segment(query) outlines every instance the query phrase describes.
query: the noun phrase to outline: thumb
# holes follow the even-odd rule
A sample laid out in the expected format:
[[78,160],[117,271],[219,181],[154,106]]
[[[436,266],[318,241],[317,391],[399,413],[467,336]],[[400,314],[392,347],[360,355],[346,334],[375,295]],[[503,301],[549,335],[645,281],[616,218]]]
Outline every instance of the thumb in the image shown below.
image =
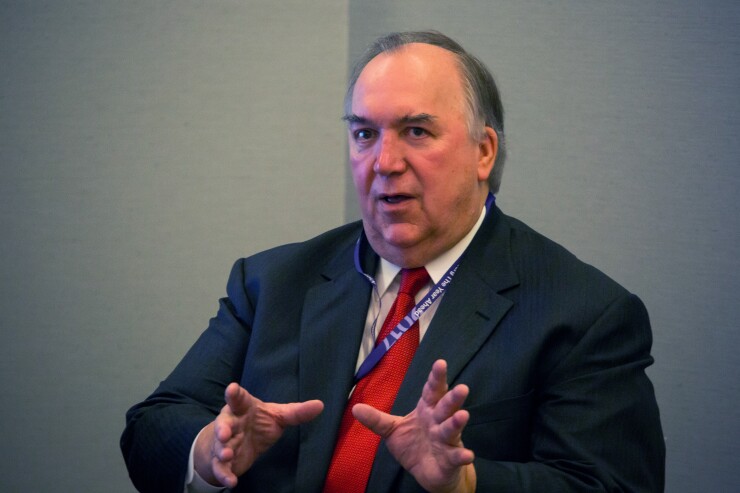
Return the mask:
[[393,430],[395,422],[401,418],[380,411],[366,404],[359,403],[352,408],[352,412],[355,418],[363,425],[375,433],[384,438],[388,436]]
[[293,426],[302,424],[312,420],[318,416],[324,410],[324,405],[322,401],[318,400],[308,400],[310,401],[283,404],[279,405],[280,407],[279,415],[282,426]]

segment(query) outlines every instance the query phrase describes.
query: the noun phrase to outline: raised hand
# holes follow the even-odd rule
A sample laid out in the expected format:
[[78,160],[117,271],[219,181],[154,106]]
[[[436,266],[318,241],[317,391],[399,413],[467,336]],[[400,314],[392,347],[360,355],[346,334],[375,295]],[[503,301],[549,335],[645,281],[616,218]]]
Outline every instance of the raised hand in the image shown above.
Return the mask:
[[447,366],[445,360],[439,360],[434,363],[415,410],[405,416],[395,416],[381,412],[365,404],[356,404],[353,409],[353,415],[365,426],[385,439],[389,451],[404,468],[411,473],[420,485],[428,491],[440,493],[474,491],[476,483],[475,470],[473,466],[474,453],[462,445],[461,434],[469,419],[469,413],[461,408],[469,392],[468,386],[458,385],[449,391],[447,383]]
[[199,475],[211,484],[232,488],[237,485],[238,477],[249,469],[257,458],[280,438],[286,427],[298,425],[312,420],[323,411],[323,403],[317,400],[295,403],[280,404],[263,402],[250,394],[235,382],[226,387],[225,396],[226,403],[215,420],[203,429],[195,444],[194,466]]

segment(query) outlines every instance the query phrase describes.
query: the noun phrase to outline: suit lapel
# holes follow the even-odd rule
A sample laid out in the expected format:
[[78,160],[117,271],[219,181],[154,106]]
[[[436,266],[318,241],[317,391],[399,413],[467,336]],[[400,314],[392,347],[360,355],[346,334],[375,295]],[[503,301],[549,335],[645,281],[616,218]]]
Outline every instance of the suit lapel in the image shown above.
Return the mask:
[[325,405],[323,413],[314,421],[300,427],[300,447],[296,479],[296,488],[299,492],[320,491],[323,485],[347,397],[353,385],[354,371],[364,326],[371,289],[370,284],[353,268],[352,251],[341,253],[322,275],[324,281],[307,291],[301,325],[299,373],[299,400],[320,399]]
[[[518,278],[512,264],[509,246],[509,230],[498,209],[494,209],[484,223],[466,252],[454,278],[443,298],[409,368],[391,412],[395,415],[405,415],[415,408],[433,362],[439,359],[446,359],[448,366],[448,382],[453,386],[457,377],[491,335],[513,303],[498,293],[518,284]],[[376,457],[367,491],[387,492],[402,469],[385,447],[381,446]]]

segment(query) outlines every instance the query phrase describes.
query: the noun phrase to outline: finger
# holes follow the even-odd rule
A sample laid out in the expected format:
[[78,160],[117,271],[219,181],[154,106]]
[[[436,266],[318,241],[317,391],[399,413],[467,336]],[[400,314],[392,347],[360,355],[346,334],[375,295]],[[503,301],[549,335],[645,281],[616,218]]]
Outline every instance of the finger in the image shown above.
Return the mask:
[[437,360],[433,365],[423,389],[422,394],[422,399],[428,406],[433,406],[444,396],[448,389],[447,382],[447,364],[445,360]]
[[245,417],[247,415],[241,415],[235,414],[233,408],[228,404],[226,404],[214,421],[214,433],[218,441],[219,441],[225,444],[230,440],[243,432],[243,428]]
[[324,410],[324,405],[322,401],[318,400],[311,400],[298,403],[275,404],[276,417],[282,427],[299,425],[312,420],[318,416]]
[[233,382],[225,389],[225,400],[232,413],[236,415],[245,415],[257,399],[252,396],[242,387],[237,383]]
[[224,446],[216,449],[215,456],[221,463],[229,463],[234,459],[235,455],[233,448],[226,446]]
[[221,413],[216,418],[214,421],[214,434],[218,442],[224,444],[232,438],[236,432],[235,428],[236,426],[236,420],[234,419],[228,406],[224,406]]
[[222,485],[228,488],[232,488],[236,486],[238,479],[231,469],[231,462],[225,462],[221,461],[215,456],[212,461],[212,470],[215,477]]
[[449,445],[460,445],[462,432],[469,420],[469,413],[463,409],[455,413],[449,418],[440,424],[439,429],[439,438],[445,443]]
[[449,463],[454,467],[458,467],[467,465],[473,463],[475,456],[474,452],[472,450],[461,447],[456,447],[449,449],[448,458]]
[[353,416],[363,425],[382,437],[387,437],[394,428],[395,423],[399,418],[380,411],[366,404],[359,403],[355,405],[352,409]]
[[447,419],[456,412],[461,409],[469,393],[469,389],[466,385],[462,384],[456,386],[442,397],[437,403],[432,414],[435,421],[439,423]]
[[215,479],[225,486],[230,488],[235,486],[237,479],[232,469],[234,454],[234,450],[217,441],[212,444],[210,456],[211,473]]

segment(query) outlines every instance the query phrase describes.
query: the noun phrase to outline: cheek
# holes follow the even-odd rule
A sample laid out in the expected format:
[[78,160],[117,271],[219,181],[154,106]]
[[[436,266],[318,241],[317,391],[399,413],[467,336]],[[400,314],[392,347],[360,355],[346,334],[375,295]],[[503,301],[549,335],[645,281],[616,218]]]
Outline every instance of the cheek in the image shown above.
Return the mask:
[[425,191],[427,209],[436,213],[437,217],[443,218],[450,214],[454,215],[454,211],[459,211],[459,207],[466,207],[470,201],[475,199],[477,187],[479,182],[476,169],[471,166],[467,166],[461,161],[446,161],[445,163],[437,162],[425,169],[419,177]]
[[424,185],[426,189],[435,193],[441,193],[446,192],[445,195],[449,195],[454,189],[458,187],[459,182],[463,179],[467,171],[461,167],[462,163],[453,156],[446,152],[440,152],[436,153],[427,153],[416,168],[418,178]]
[[350,171],[352,175],[353,182],[357,192],[363,195],[368,191],[372,182],[372,168],[365,160],[356,158],[355,156],[350,156]]

